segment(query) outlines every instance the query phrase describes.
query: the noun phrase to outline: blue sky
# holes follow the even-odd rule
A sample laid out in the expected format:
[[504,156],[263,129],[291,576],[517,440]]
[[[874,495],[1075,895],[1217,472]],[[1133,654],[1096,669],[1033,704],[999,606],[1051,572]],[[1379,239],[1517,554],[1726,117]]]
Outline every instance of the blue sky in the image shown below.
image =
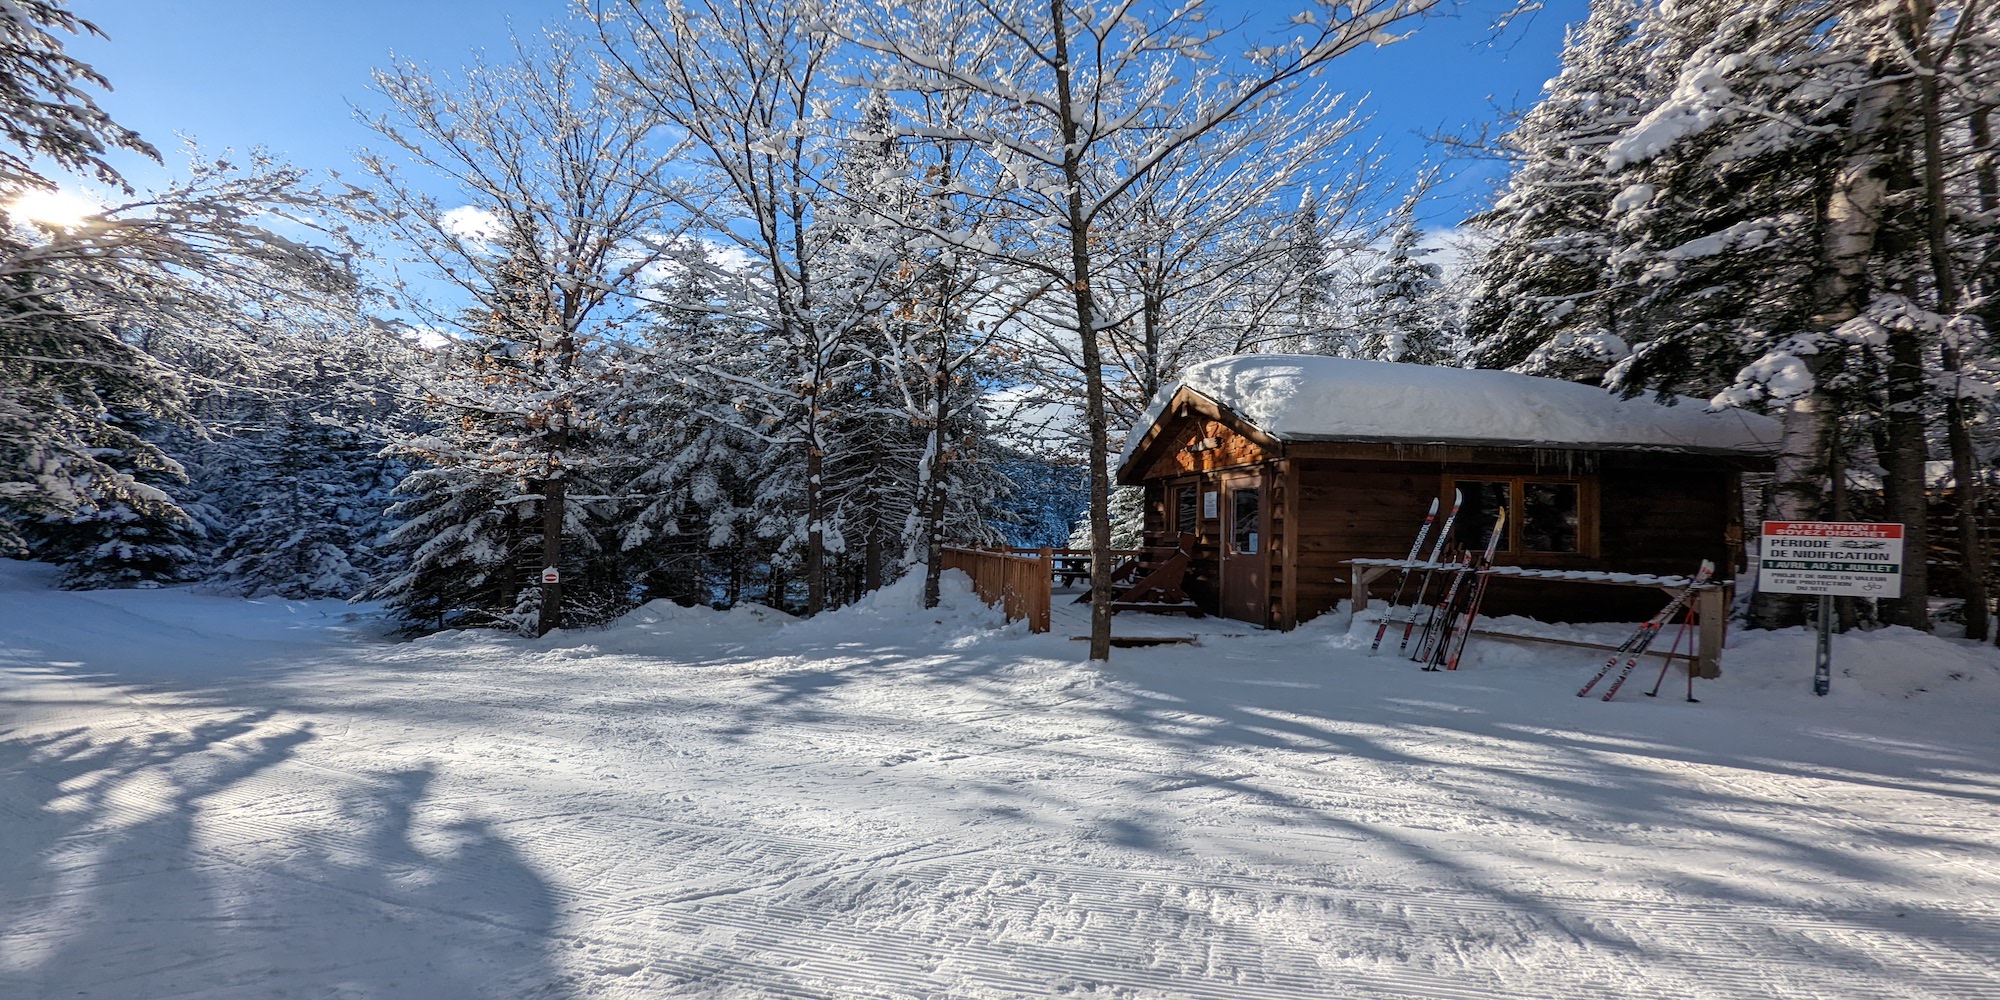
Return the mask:
[[[371,134],[353,120],[350,104],[374,107],[368,72],[394,55],[445,68],[461,66],[483,48],[504,59],[511,29],[526,35],[565,16],[565,0],[107,0],[75,0],[74,8],[110,35],[110,41],[78,40],[71,50],[107,75],[116,90],[101,101],[119,122],[138,130],[176,162],[177,133],[193,136],[208,151],[262,145],[303,166],[340,170],[351,168],[351,151],[370,142]],[[1413,169],[1429,151],[1416,133],[1455,131],[1531,100],[1555,69],[1564,24],[1583,15],[1585,0],[1554,0],[1528,24],[1491,46],[1486,26],[1499,4],[1478,0],[1453,16],[1427,21],[1409,41],[1342,59],[1330,78],[1352,96],[1369,92],[1374,124],[1400,170]],[[1427,227],[1449,227],[1478,206],[1488,189],[1493,168],[1458,162],[1461,177],[1445,185],[1425,214]],[[1274,18],[1296,4],[1224,0],[1219,14]],[[161,177],[158,168],[126,160],[132,180],[142,186]]]

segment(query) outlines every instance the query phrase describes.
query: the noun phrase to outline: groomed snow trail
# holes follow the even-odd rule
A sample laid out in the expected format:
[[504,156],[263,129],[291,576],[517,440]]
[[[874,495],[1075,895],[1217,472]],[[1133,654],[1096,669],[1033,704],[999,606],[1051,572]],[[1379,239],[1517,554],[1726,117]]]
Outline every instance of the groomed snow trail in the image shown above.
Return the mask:
[[1248,998],[1721,997],[2000,997],[2000,752],[2000,675],[1988,651],[1923,636],[1860,647],[1831,699],[1812,699],[1798,636],[1742,640],[1701,705],[1631,694],[1611,704],[1571,696],[1590,658],[1493,643],[1456,674],[1424,674],[1331,626],[1120,654],[1107,668],[1078,662],[1076,642],[1003,630],[970,602],[929,615],[903,610],[900,592],[819,620],[651,609],[614,628],[535,641],[467,634],[392,644],[341,605],[227,601],[175,591],[57,594],[35,568],[0,563],[0,837],[0,997],[926,997]]

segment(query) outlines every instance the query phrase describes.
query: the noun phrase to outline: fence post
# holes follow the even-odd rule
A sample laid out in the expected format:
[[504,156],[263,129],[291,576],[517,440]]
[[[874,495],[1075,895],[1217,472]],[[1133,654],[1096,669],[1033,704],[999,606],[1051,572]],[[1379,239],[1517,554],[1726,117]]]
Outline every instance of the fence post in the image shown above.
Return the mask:
[[1037,560],[1034,564],[1036,568],[1029,611],[1030,632],[1045,633],[1051,630],[1051,617],[1053,562],[1052,547],[1045,545],[1040,547]]

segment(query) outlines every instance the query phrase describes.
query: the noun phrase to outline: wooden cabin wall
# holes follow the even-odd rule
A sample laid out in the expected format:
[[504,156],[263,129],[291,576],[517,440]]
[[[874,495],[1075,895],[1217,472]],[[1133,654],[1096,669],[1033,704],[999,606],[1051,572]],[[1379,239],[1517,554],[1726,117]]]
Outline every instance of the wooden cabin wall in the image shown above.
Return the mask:
[[1437,489],[1440,466],[1435,463],[1313,459],[1293,459],[1297,495],[1293,566],[1297,621],[1303,622],[1334,608],[1337,603],[1350,597],[1351,568],[1345,562],[1355,558],[1402,558],[1406,553]]
[[[1294,458],[1298,470],[1296,592],[1296,620],[1305,621],[1350,597],[1351,558],[1401,558],[1406,555],[1432,499],[1445,489],[1446,477],[1561,476],[1567,471],[1534,464],[1458,463],[1372,459]],[[1721,578],[1732,578],[1740,555],[1741,526],[1737,503],[1738,473],[1711,462],[1646,456],[1606,456],[1588,476],[1596,479],[1598,555],[1537,555],[1534,567],[1675,575],[1690,575],[1702,558],[1715,559]],[[1495,579],[1488,593],[1485,607],[1494,615],[1521,614],[1551,621],[1641,620],[1658,610],[1664,596],[1657,590]],[[1387,599],[1395,586],[1395,573],[1378,580],[1376,598]],[[1435,528],[1423,554],[1427,555],[1437,536]],[[1446,496],[1439,517],[1450,507]]]
[[[1171,547],[1178,539],[1170,504],[1171,488],[1184,485],[1219,491],[1226,477],[1260,473],[1264,482],[1269,624],[1285,629],[1332,609],[1350,596],[1351,558],[1403,558],[1432,500],[1448,490],[1447,478],[1531,477],[1579,482],[1586,553],[1508,554],[1538,568],[1674,575],[1691,574],[1703,557],[1716,560],[1721,579],[1732,579],[1742,559],[1740,460],[1675,455],[1473,445],[1277,442],[1221,412],[1204,411],[1195,400],[1158,425],[1136,465],[1123,470],[1120,480],[1145,486],[1145,539],[1148,546]],[[1665,597],[1656,589],[1493,579],[1486,606],[1494,615],[1524,614],[1551,621],[1635,621],[1657,612]],[[1187,590],[1206,610],[1216,611],[1221,580],[1222,518],[1198,517],[1197,542]],[[1387,575],[1375,596],[1386,599],[1395,586],[1395,574]]]

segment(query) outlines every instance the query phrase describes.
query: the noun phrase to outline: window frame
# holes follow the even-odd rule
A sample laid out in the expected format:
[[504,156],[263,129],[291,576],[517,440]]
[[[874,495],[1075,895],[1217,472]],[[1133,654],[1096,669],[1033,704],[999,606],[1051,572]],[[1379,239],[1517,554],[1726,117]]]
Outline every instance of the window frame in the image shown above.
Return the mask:
[[[1505,544],[1494,553],[1496,561],[1518,564],[1555,563],[1570,560],[1601,558],[1599,490],[1596,477],[1445,471],[1440,478],[1440,497],[1450,497],[1460,482],[1508,483],[1509,501]],[[1568,552],[1528,551],[1521,549],[1521,533],[1524,522],[1525,486],[1531,484],[1573,485],[1577,492],[1577,550]]]
[[[1200,479],[1173,480],[1164,484],[1161,524],[1166,534],[1174,536],[1184,533],[1200,536],[1203,532],[1200,502],[1202,483]],[[1183,523],[1180,519],[1180,501],[1184,497],[1191,501],[1192,523]]]

